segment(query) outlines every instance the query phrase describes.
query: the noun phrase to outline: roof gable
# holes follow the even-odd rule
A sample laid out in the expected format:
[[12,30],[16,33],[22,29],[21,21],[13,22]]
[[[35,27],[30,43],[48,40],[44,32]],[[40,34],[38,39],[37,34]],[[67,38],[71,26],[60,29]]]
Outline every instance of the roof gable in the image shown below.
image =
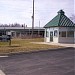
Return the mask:
[[56,16],[49,22],[44,26],[44,28],[53,27],[75,27],[74,23],[66,16],[65,17],[64,12],[65,11],[61,10],[57,13],[59,14]]

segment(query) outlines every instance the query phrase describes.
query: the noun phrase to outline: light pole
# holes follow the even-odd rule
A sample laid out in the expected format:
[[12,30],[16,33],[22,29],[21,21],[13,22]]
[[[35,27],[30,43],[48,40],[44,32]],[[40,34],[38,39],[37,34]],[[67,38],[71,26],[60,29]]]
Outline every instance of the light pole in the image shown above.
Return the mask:
[[34,29],[34,0],[33,1],[33,9],[32,20],[32,37],[33,39]]
[[2,35],[6,35],[5,25],[4,27],[4,34]]
[[39,20],[39,24],[38,33],[38,37],[40,34],[40,22]]

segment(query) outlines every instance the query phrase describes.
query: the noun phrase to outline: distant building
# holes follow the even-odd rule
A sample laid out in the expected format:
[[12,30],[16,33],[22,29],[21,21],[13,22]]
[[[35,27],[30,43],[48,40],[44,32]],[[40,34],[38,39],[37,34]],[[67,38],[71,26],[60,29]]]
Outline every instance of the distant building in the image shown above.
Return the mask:
[[[32,34],[32,27],[26,27],[22,26],[24,27],[0,27],[0,36],[5,35],[7,34],[7,36],[10,31],[11,33],[11,37],[14,38],[31,38]],[[41,28],[37,27],[34,27],[34,31],[33,34],[34,32],[33,36],[37,38],[38,37],[44,37],[44,28],[40,27]]]
[[45,42],[49,42],[60,43],[75,43],[75,25],[66,15],[65,17],[65,12],[62,10],[61,9],[58,13],[58,15],[56,16],[49,22],[44,26],[45,30]]

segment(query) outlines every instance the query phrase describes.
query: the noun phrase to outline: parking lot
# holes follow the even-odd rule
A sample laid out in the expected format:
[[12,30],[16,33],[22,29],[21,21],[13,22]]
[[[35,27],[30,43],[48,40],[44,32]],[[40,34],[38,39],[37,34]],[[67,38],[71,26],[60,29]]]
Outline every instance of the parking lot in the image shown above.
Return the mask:
[[7,75],[75,75],[74,72],[75,74],[75,66],[74,68],[75,62],[74,63],[75,59],[75,53],[74,55],[75,51],[75,48],[64,48],[62,49],[57,49],[53,50],[43,51],[28,53],[11,54],[7,57],[0,57],[0,70],[1,70]]

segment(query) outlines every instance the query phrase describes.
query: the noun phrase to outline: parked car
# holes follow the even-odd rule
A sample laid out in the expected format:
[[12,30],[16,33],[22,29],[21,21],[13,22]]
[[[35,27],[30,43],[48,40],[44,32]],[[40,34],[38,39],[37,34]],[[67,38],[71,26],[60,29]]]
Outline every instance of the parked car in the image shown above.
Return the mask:
[[4,35],[0,36],[0,41],[4,41],[5,42],[10,40],[12,38],[8,35]]

